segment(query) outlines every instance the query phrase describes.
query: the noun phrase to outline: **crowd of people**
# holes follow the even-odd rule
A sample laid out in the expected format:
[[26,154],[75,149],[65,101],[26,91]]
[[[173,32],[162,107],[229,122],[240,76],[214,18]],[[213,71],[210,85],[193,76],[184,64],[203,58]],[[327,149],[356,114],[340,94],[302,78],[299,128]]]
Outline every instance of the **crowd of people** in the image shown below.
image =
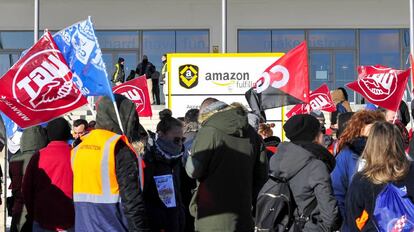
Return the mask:
[[111,100],[104,96],[98,101],[96,121],[76,120],[71,127],[64,118],[56,118],[45,126],[36,126],[24,130],[21,139],[20,150],[9,159],[12,199],[8,202],[9,214],[12,218],[11,231],[144,231],[167,232],[196,231],[254,231],[258,222],[257,213],[264,209],[255,203],[263,192],[262,186],[271,184],[269,177],[286,180],[294,200],[294,207],[291,212],[292,218],[303,220],[300,225],[284,227],[282,231],[378,231],[374,215],[375,200],[386,184],[393,183],[399,188],[404,188],[410,200],[414,198],[414,182],[409,177],[414,174],[411,162],[413,142],[406,128],[410,118],[406,116],[407,107],[402,105],[399,112],[392,112],[369,105],[364,109],[353,113],[344,89],[336,89],[332,95],[338,110],[330,115],[330,125],[327,129],[324,114],[317,111],[307,114],[292,116],[282,127],[289,141],[282,142],[273,132],[274,124],[265,122],[261,116],[248,111],[239,103],[227,104],[214,98],[206,98],[198,109],[190,109],[183,118],[174,118],[172,112],[167,109],[160,112],[160,119],[155,132],[146,130],[141,124],[133,102],[121,95],[114,95],[123,124],[119,125]]
[[125,58],[119,57],[114,70],[111,81],[113,85],[118,85],[144,75],[146,76],[147,81],[147,85],[151,104],[159,105],[161,104],[160,91],[160,85],[164,85],[165,75],[167,71],[166,68],[166,53],[161,58],[162,64],[163,64],[161,72],[157,71],[155,65],[151,63],[148,59],[147,55],[143,55],[142,60],[137,66],[135,70],[131,70],[128,76],[126,76],[124,67],[125,63]]

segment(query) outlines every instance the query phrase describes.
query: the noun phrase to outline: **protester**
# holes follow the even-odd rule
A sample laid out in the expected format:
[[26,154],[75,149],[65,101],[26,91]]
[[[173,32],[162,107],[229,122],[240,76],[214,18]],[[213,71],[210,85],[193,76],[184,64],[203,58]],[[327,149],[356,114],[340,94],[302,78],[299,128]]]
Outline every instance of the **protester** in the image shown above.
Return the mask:
[[96,129],[90,132],[72,152],[72,165],[74,177],[74,202],[76,215],[75,228],[77,232],[110,231],[144,231],[148,230],[140,176],[141,165],[138,160],[133,148],[127,141],[139,141],[140,126],[138,115],[135,108],[135,104],[122,95],[115,94],[115,99],[124,131],[124,136],[119,125],[111,99],[105,96],[97,104]]
[[81,136],[83,136],[88,133],[88,122],[84,119],[78,119],[73,122],[73,136],[74,140],[72,144],[72,147],[76,147],[81,141]]
[[9,162],[9,170],[11,182],[10,187],[12,194],[13,199],[12,212],[12,219],[11,223],[10,232],[27,231],[32,231],[32,221],[28,220],[27,215],[27,210],[24,204],[24,201],[21,189],[22,187],[22,183],[25,172],[30,160],[34,154],[47,145],[48,141],[46,130],[40,126],[35,126],[26,129],[23,131],[20,144],[21,145],[20,152],[12,156]]
[[339,141],[343,132],[346,128],[348,124],[349,121],[354,114],[354,112],[345,112],[347,113],[342,113],[338,115],[337,124],[336,138],[332,143],[330,147],[328,148],[332,154],[336,157],[338,155],[339,151],[338,147]]
[[[402,121],[402,115],[400,111],[399,110],[396,112],[388,109],[382,108],[381,107],[377,109],[384,114],[387,122],[389,122],[397,126],[398,130],[399,129],[402,136],[403,143],[404,147],[404,149],[408,151],[410,141],[409,136],[408,130],[407,130],[405,125]],[[407,119],[404,120],[407,121]]]
[[184,231],[184,225],[185,215],[180,190],[180,168],[182,165],[181,160],[183,155],[184,149],[183,143],[184,139],[183,134],[183,124],[178,120],[170,116],[162,118],[157,127],[157,138],[154,145],[147,150],[144,155],[144,160],[146,165],[145,172],[144,198],[151,231],[169,231],[173,232]]
[[164,85],[165,83],[167,72],[167,54],[163,54],[162,58],[161,56],[162,66],[163,64],[161,71],[161,78],[160,85]]
[[272,128],[276,127],[274,123],[266,124],[268,123],[260,123],[258,131],[259,135],[263,138],[266,149],[268,152],[268,160],[270,160],[271,156],[277,152],[277,147],[280,143],[281,141],[279,137],[275,136],[273,136],[273,132]]
[[262,140],[254,129],[248,123],[247,112],[242,105],[234,103],[230,105],[213,98],[208,98],[201,104],[199,120],[201,127],[195,139],[186,164],[186,170],[189,176],[198,180],[199,186],[193,197],[190,211],[196,219],[195,226],[196,231],[253,231],[252,207],[259,191],[267,179],[268,173],[266,152]]
[[[368,134],[372,124],[378,121],[385,121],[384,115],[377,111],[372,111],[362,110],[357,112],[351,117],[345,130],[341,134],[339,141],[338,148],[339,152],[336,158],[336,166],[331,175],[333,188],[335,197],[337,199],[340,212],[344,219],[346,210],[345,205],[345,198],[347,194],[349,185],[354,175],[358,170],[358,163],[365,146]],[[347,225],[344,225],[343,230],[347,232]]]
[[[387,122],[375,122],[372,127],[362,157],[364,160],[364,168],[354,176],[346,198],[346,203],[347,223],[349,226],[349,231],[378,231],[377,223],[373,217],[377,197],[387,183],[392,183],[400,189],[404,189],[408,196],[406,198],[411,200],[414,199],[414,182],[412,178],[414,175],[414,169],[412,163],[406,158],[403,146],[400,131],[394,126]],[[401,227],[393,231],[406,231]],[[389,208],[391,212],[397,208]]]
[[345,89],[341,87],[331,92],[332,99],[336,106],[336,111],[331,113],[330,116],[330,123],[331,121],[330,127],[327,131],[327,134],[332,136],[336,136],[336,131],[338,128],[337,122],[338,116],[339,114],[348,112],[352,112],[349,101],[348,100],[348,95]]
[[150,101],[152,105],[153,103],[153,91],[152,93],[153,87],[152,76],[155,71],[155,67],[152,63],[148,61],[148,58],[145,54],[142,59],[142,62],[137,65],[136,70],[136,74],[140,75],[138,76],[146,75],[148,91],[149,91]]
[[97,121],[93,120],[89,122],[88,125],[88,130],[90,131],[94,129],[95,129],[96,123],[96,122]]
[[130,70],[130,73],[127,78],[126,81],[129,81],[135,79],[136,74],[135,70]]
[[284,142],[279,145],[277,155],[273,156],[270,161],[270,172],[273,176],[287,179],[298,208],[294,210],[294,215],[297,219],[302,212],[313,204],[314,208],[311,212],[309,219],[305,223],[303,231],[333,231],[339,228],[338,217],[339,213],[336,201],[333,195],[330,177],[330,172],[335,168],[335,160],[328,150],[320,144],[321,135],[320,124],[316,118],[310,115],[302,114],[304,115],[295,115],[288,120],[283,127],[287,137],[292,142]]
[[195,138],[200,126],[198,122],[199,113],[199,109],[191,109],[186,112],[184,119],[183,137],[185,138],[184,146],[185,150],[182,160],[183,167],[180,171],[181,189],[182,200],[185,207],[185,231],[189,232],[194,231],[194,217],[190,215],[189,207],[188,207],[191,201],[193,191],[196,187],[196,181],[187,175],[185,169],[185,164],[187,160],[190,151]]
[[118,61],[115,65],[115,70],[112,76],[112,82],[115,84],[119,83],[123,83],[125,78],[124,62],[124,58],[120,57],[119,57]]
[[333,142],[333,139],[331,135],[327,135],[326,132],[325,121],[325,117],[323,112],[319,110],[315,110],[310,112],[310,115],[314,116],[320,123],[320,131],[322,132],[323,136],[323,144],[321,144],[327,148],[331,146]]
[[70,161],[70,156],[71,148],[67,141],[71,136],[69,123],[63,118],[57,118],[47,124],[47,136],[50,142],[47,146],[34,154],[27,167],[22,187],[22,191],[24,198],[24,202],[27,208],[29,219],[33,221],[33,231],[73,231],[75,215],[72,197],[73,191],[73,176]]

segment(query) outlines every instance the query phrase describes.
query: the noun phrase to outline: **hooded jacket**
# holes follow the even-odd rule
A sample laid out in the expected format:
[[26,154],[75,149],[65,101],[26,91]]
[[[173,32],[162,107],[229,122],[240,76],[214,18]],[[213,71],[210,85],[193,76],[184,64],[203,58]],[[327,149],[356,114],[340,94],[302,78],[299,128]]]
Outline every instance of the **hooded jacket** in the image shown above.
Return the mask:
[[199,184],[198,190],[194,198],[197,210],[195,226],[197,231],[253,231],[252,207],[259,191],[268,178],[268,169],[266,153],[262,140],[254,129],[248,124],[247,113],[241,105],[232,105],[221,109],[207,118],[201,115],[204,121],[194,141],[190,154],[186,163],[186,171],[189,176],[198,180]]
[[[11,231],[20,231],[26,222],[27,209],[24,206],[24,202],[21,189],[22,185],[23,178],[28,164],[34,153],[43,148],[47,145],[48,141],[47,137],[46,132],[41,126],[35,126],[24,130],[21,138],[20,147],[20,152],[17,153],[10,158],[9,167],[9,172],[11,180],[10,186],[14,200],[12,212],[12,218]],[[26,225],[31,228],[31,221]]]
[[[318,154],[313,154],[301,146],[295,144],[290,142],[285,142],[278,145],[278,153],[270,159],[270,173],[275,176],[285,178],[289,181],[290,187],[297,205],[297,210],[293,213],[296,217],[303,213],[304,209],[309,206],[316,197],[317,204],[316,208],[311,212],[310,220],[306,223],[303,231],[332,231],[338,227],[337,222],[338,209],[336,201],[333,195],[328,166],[333,167],[328,161],[322,161],[324,158]],[[330,165],[324,163],[326,162]]]
[[[113,228],[118,224],[117,231],[148,231],[143,195],[140,189],[140,177],[138,160],[134,152],[121,140],[116,144],[114,153],[115,157],[116,176],[119,187],[119,192],[122,202],[119,206],[115,217],[111,217],[115,214],[106,214],[102,211],[98,216],[95,211],[83,212],[82,215],[88,215],[88,217],[76,217],[76,231],[90,231],[85,228],[91,228],[91,222],[95,222],[93,231],[101,231],[102,228]],[[129,100],[121,95],[115,94],[115,98],[122,124],[125,134],[129,141],[139,141],[139,127],[140,129],[139,119],[135,109],[135,105]],[[97,104],[96,129],[101,129],[110,131],[119,134],[123,134],[119,125],[112,102],[108,97],[102,97]],[[85,210],[85,206],[77,208],[75,204],[75,210]],[[105,218],[96,218],[105,214]],[[81,215],[77,213],[76,216]]]
[[[357,164],[363,151],[365,147],[366,141],[366,137],[360,137],[355,139],[345,146],[337,155],[336,160],[337,165],[331,174],[332,182],[333,189],[335,197],[338,202],[339,209],[341,214],[344,219],[344,222],[346,222],[346,215],[345,200],[348,190],[350,184],[354,175],[357,171]],[[344,225],[343,230],[347,231],[347,227],[348,226]]]
[[[158,138],[154,145],[149,148],[144,155],[145,165],[145,175],[144,196],[147,213],[149,218],[150,226],[152,231],[159,231],[163,230],[167,232],[177,232],[184,231],[184,207],[180,191],[180,171],[182,156],[183,153],[177,154],[172,154],[168,152],[168,148],[165,148],[166,145],[162,143],[160,138]],[[159,193],[155,179],[156,177],[167,175],[172,177],[175,199],[175,207],[167,207],[159,196]]]

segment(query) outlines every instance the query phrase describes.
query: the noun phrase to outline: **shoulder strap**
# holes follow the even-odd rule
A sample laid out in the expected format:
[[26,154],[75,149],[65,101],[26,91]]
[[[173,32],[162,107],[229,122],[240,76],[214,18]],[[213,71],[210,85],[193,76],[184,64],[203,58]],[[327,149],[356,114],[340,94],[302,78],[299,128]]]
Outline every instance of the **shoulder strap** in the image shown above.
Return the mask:
[[312,212],[316,207],[317,205],[317,201],[316,197],[315,197],[310,204],[306,207],[305,208],[302,215],[306,218],[310,217],[310,216]]

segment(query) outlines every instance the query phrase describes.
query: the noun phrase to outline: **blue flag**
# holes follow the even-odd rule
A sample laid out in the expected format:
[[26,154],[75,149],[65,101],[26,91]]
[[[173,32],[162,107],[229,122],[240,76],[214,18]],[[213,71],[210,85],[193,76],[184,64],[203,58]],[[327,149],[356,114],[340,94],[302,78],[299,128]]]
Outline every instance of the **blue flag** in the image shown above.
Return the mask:
[[5,128],[6,130],[6,134],[7,138],[11,138],[17,131],[22,131],[22,129],[18,127],[16,123],[14,122],[8,117],[3,113],[0,113],[0,117],[1,116],[4,123]]
[[73,81],[85,96],[108,96],[112,99],[114,99],[111,86],[109,82],[108,76],[104,62],[102,58],[102,53],[97,40],[90,17],[87,20],[79,22],[56,33],[53,37],[56,43],[63,55],[69,67],[73,73]]

